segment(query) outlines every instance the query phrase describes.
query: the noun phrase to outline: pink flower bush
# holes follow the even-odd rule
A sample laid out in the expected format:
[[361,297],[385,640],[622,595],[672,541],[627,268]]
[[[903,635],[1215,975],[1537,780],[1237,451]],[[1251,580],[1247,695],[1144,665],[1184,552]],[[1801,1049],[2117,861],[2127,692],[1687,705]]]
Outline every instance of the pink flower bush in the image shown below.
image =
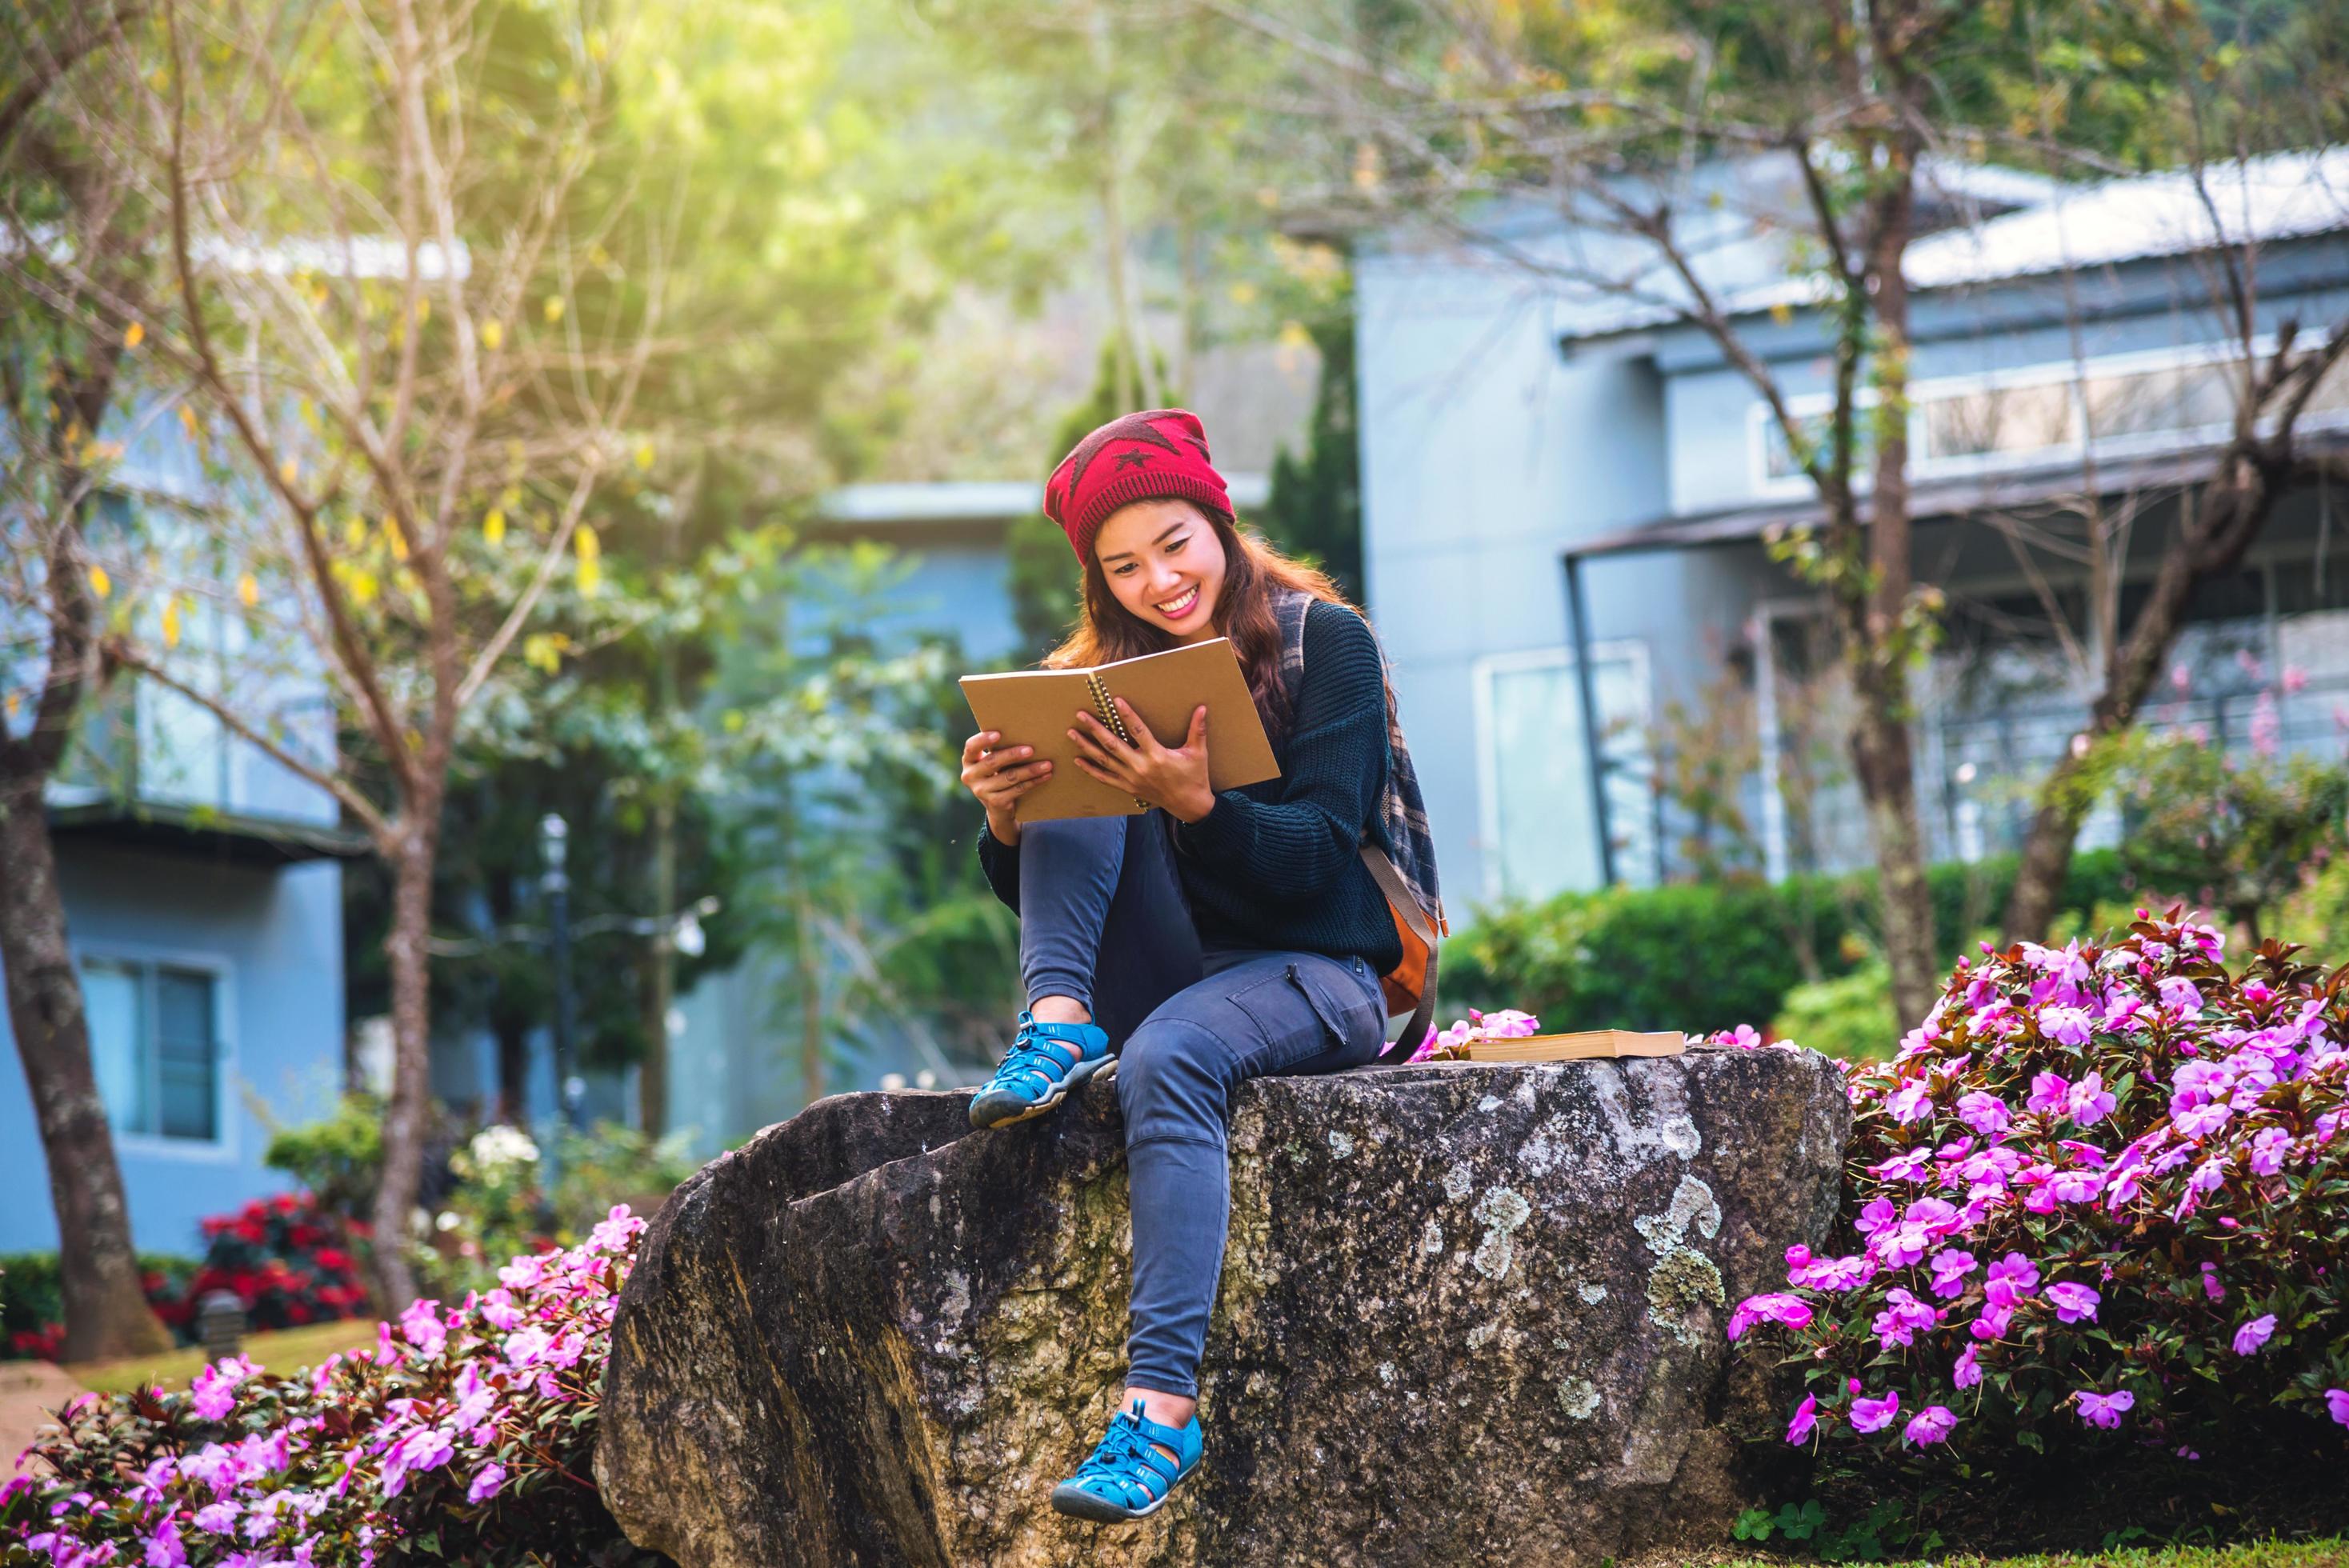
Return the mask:
[[20,1476],[0,1490],[0,1557],[66,1568],[367,1568],[428,1556],[452,1562],[642,1563],[603,1508],[589,1470],[612,1316],[644,1222],[620,1206],[575,1250],[516,1258],[495,1290],[450,1307],[423,1300],[378,1330],[376,1347],[335,1357],[301,1376],[272,1375],[238,1357],[204,1368],[186,1393],[148,1389],[104,1399],[86,1394],[66,1408],[65,1427],[32,1449],[53,1473]]
[[1789,1250],[1785,1287],[1738,1304],[1731,1321],[1741,1352],[1781,1357],[1807,1384],[1787,1439],[1991,1451],[2022,1441],[2037,1449],[2084,1429],[2199,1453],[2248,1410],[2276,1408],[2349,1429],[2349,1328],[2336,1237],[2349,1181],[2349,990],[2272,941],[2230,974],[2221,933],[2168,912],[2105,943],[2023,944],[1958,965],[1931,1013],[1889,1063],[1845,1064],[1856,1123],[1847,1159],[1847,1251]]

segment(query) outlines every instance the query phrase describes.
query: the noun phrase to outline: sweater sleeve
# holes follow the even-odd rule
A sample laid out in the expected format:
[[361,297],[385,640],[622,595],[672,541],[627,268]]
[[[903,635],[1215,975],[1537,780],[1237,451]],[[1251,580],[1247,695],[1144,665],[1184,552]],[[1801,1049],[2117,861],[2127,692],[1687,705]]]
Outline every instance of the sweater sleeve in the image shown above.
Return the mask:
[[997,839],[982,817],[978,834],[978,853],[982,872],[998,899],[1017,913],[1019,908],[1019,851],[1016,846],[1006,845]]
[[1220,793],[1211,811],[1195,823],[1177,825],[1176,845],[1189,854],[1212,861],[1281,902],[1303,903],[1330,893],[1359,863],[1359,845],[1384,785],[1389,758],[1383,669],[1374,636],[1361,618],[1341,605],[1317,603],[1309,609],[1304,638],[1305,671],[1285,748],[1287,766],[1276,801],[1261,801],[1237,790]]

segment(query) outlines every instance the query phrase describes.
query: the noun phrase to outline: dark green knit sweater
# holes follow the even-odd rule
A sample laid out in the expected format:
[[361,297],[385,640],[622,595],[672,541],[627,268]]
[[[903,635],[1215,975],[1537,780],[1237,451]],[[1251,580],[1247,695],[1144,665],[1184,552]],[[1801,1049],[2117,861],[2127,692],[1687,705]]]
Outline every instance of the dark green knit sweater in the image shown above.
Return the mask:
[[[1203,944],[1363,956],[1381,974],[1400,962],[1401,949],[1389,908],[1359,856],[1364,830],[1374,828],[1390,758],[1381,660],[1371,630],[1358,615],[1340,605],[1318,602],[1309,609],[1304,640],[1305,669],[1288,733],[1273,740],[1279,778],[1219,794],[1207,817],[1175,828],[1177,867]],[[978,836],[980,858],[992,889],[1015,912],[1019,907],[1019,853],[982,829]]]

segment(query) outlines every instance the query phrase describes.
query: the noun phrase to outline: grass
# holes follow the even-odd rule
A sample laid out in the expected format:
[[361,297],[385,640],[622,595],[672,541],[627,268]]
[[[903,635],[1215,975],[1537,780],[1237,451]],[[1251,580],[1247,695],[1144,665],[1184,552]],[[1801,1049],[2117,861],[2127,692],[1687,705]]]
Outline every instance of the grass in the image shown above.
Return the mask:
[[[1909,1563],[1888,1564],[1885,1568],[2085,1568],[2090,1564],[2117,1568],[2349,1568],[2349,1540],[2336,1538],[2304,1542],[2254,1542],[2226,1547],[2127,1548],[2086,1553],[2052,1553],[1992,1558],[1959,1553]],[[1788,1568],[1790,1558],[1746,1557],[1723,1559],[1717,1568]]]
[[[243,1343],[241,1353],[257,1364],[281,1372],[315,1365],[332,1353],[373,1346],[377,1336],[374,1318],[343,1320],[248,1336]],[[127,1392],[140,1387],[189,1383],[208,1359],[198,1346],[158,1356],[67,1366],[63,1369],[87,1389],[108,1393]]]

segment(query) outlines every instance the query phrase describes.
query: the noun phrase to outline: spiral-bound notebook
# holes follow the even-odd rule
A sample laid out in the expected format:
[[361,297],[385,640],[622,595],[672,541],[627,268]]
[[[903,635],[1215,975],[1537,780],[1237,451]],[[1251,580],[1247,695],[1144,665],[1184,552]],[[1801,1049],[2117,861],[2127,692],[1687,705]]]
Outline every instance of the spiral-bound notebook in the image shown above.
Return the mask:
[[1276,778],[1279,770],[1230,642],[1219,638],[1087,669],[1030,670],[963,676],[959,684],[981,729],[999,731],[1004,747],[1028,745],[1054,764],[1051,777],[1019,799],[1016,816],[1023,821],[1139,813],[1146,806],[1078,769],[1075,746],[1068,735],[1080,710],[1093,711],[1114,729],[1124,728],[1112,700],[1122,697],[1164,745],[1178,746],[1185,739],[1194,707],[1206,706],[1210,785],[1218,791]]

